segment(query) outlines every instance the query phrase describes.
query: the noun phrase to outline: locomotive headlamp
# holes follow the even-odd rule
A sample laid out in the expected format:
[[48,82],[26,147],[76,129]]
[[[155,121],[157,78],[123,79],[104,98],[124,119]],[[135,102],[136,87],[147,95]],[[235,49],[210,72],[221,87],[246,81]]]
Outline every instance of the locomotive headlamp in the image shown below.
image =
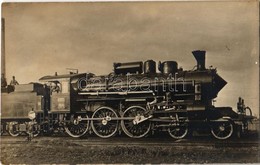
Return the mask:
[[32,120],[36,118],[36,113],[32,110],[28,112],[28,117],[31,121]]

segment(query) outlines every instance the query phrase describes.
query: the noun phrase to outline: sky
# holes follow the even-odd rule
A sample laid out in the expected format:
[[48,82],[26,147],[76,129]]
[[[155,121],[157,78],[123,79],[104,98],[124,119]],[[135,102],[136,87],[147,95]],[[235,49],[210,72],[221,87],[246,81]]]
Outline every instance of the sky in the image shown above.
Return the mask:
[[46,75],[62,74],[67,73],[66,68],[75,68],[82,72],[91,72],[97,75],[112,73],[114,62],[145,61],[151,59],[158,61],[174,60],[185,70],[190,70],[197,64],[191,52],[195,50],[206,50],[206,67],[213,66],[228,83],[219,94],[215,106],[232,106],[236,111],[236,105],[239,95],[245,99],[245,103],[253,109],[253,114],[259,115],[259,16],[258,1],[224,2],[212,2],[99,2],[77,3],[2,3],[2,16],[5,20],[5,44],[6,74],[8,83],[14,74],[20,84],[35,82],[40,78]]

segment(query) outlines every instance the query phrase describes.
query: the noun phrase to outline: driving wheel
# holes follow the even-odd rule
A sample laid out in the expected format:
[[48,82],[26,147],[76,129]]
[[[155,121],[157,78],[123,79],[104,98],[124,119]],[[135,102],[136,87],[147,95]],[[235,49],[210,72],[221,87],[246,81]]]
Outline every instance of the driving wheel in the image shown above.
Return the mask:
[[100,107],[102,108],[98,108],[93,114],[92,117],[91,126],[94,133],[98,136],[102,138],[108,138],[112,136],[117,132],[118,128],[118,119],[114,119],[117,118],[118,118],[118,116],[114,110],[112,108],[108,107]]
[[149,133],[151,125],[151,122],[145,116],[146,109],[140,106],[130,106],[123,114],[123,118],[129,118],[121,121],[121,125],[122,129],[127,136],[134,138],[139,138],[143,137]]
[[79,120],[84,117],[84,118],[88,118],[88,116],[86,115],[82,115],[76,116],[72,115],[71,118],[70,122],[65,124],[65,129],[66,133],[72,137],[77,138],[81,137],[88,131],[89,127],[89,121],[87,120]]

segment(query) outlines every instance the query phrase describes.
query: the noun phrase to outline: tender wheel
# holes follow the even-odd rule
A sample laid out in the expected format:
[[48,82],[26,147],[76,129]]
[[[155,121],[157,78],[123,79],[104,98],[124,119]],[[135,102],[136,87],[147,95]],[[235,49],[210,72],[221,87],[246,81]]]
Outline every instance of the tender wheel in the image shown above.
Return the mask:
[[168,132],[171,137],[175,139],[180,139],[184,138],[187,134],[188,133],[188,129],[187,126],[173,126],[175,127],[170,127],[168,128]]
[[1,128],[0,135],[3,135],[4,131],[4,127],[5,128],[3,124],[1,124]]
[[74,115],[72,115],[71,118],[71,122],[65,124],[64,128],[67,134],[71,136],[71,137],[78,138],[83,136],[88,131],[89,127],[89,121],[87,120],[79,120],[84,117],[84,118],[88,118],[88,116],[86,115],[74,117]]
[[227,122],[216,122],[212,124],[211,131],[212,135],[216,138],[222,140],[229,138],[232,135],[233,131],[233,124],[229,121],[225,121]]
[[147,116],[144,115],[146,111],[146,109],[140,106],[131,106],[123,113],[123,117],[126,117],[130,119],[126,120],[122,120],[121,122],[121,126],[125,134],[130,137],[135,138],[139,138],[143,137],[148,134],[149,130],[150,132],[151,123],[148,119],[147,121]]
[[107,107],[102,107],[100,108],[99,108],[93,113],[92,118],[97,120],[92,120],[91,122],[91,126],[94,133],[98,136],[102,138],[108,138],[112,136],[117,132],[118,128],[118,119],[114,119],[114,118],[118,118],[118,116],[115,111],[111,108]]
[[13,122],[9,123],[9,124],[8,128],[9,126],[8,132],[10,135],[14,137],[19,136],[21,132],[20,132],[18,127],[19,127],[18,123],[16,122]]
[[28,135],[31,131],[33,136],[33,137],[37,137],[40,133],[40,129],[38,124],[31,124],[33,125],[28,124],[27,128],[28,127],[26,134],[27,133]]

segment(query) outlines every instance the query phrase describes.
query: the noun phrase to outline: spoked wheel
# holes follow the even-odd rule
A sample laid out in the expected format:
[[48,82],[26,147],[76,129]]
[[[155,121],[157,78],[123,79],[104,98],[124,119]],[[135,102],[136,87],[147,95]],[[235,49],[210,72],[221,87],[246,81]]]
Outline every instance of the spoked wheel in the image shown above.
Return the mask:
[[88,131],[89,127],[89,121],[87,120],[81,120],[81,118],[88,118],[88,116],[87,115],[77,116],[72,115],[71,118],[70,122],[65,124],[64,128],[65,128],[66,133],[72,137],[77,138],[81,137]]
[[20,135],[21,133],[19,130],[18,126],[19,128],[19,126],[17,122],[10,122],[9,125],[8,133],[12,136],[15,137]]
[[187,126],[173,126],[175,127],[170,127],[168,128],[168,132],[171,137],[175,139],[180,139],[184,138],[187,134],[188,133],[188,129]]
[[98,136],[102,138],[108,138],[112,136],[117,132],[118,128],[118,119],[114,119],[114,118],[118,118],[118,116],[114,110],[112,108],[108,107],[101,107],[94,112],[92,116],[92,119],[96,119],[91,121],[91,126],[94,133]]
[[149,130],[150,132],[151,123],[145,116],[146,109],[140,106],[131,106],[124,112],[123,117],[129,118],[130,119],[122,120],[121,122],[121,126],[125,134],[130,137],[135,138],[139,138],[143,137],[148,134]]
[[38,124],[31,124],[30,126],[30,122],[27,126],[28,128],[26,133],[29,134],[30,134],[30,131],[32,133],[33,137],[37,137],[40,133],[40,129]]
[[3,124],[1,124],[1,128],[0,135],[3,135],[4,131],[4,127],[5,128]]
[[229,121],[225,121],[227,122],[216,122],[212,124],[211,131],[212,135],[216,138],[222,140],[229,138],[232,135],[233,131],[233,124]]

